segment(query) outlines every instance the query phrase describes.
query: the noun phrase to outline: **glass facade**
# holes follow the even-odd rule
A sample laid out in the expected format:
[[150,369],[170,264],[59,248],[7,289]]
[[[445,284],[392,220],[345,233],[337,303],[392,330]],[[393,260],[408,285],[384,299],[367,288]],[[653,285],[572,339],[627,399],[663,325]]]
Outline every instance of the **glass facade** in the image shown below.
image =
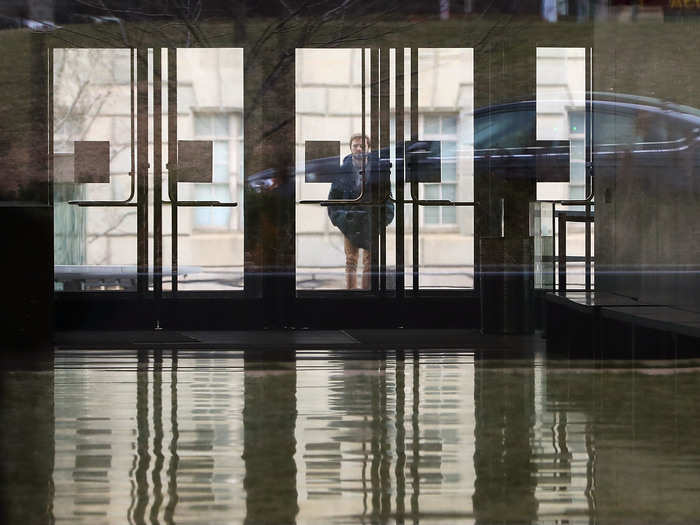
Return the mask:
[[[249,299],[260,300],[277,324],[305,326],[329,296],[346,302],[350,311],[373,299],[386,299],[395,311],[406,297],[425,308],[422,297],[462,298],[476,307],[491,269],[514,265],[528,290],[597,290],[669,306],[697,309],[695,209],[699,114],[694,78],[699,58],[693,50],[678,54],[696,33],[697,7],[688,2],[569,1],[366,4],[329,3],[285,14],[283,7],[207,5],[198,12],[134,6],[46,7],[51,14],[37,26],[7,13],[14,26],[1,34],[19,57],[30,58],[7,70],[17,105],[5,107],[3,206],[44,206],[52,209],[54,288],[58,298],[104,292],[105,297],[171,301],[195,292],[226,293],[239,313]],[[354,154],[352,141],[359,137],[360,152]]]
[[3,289],[0,310],[8,371],[0,370],[0,522],[173,523],[691,523],[698,520],[698,390],[700,315],[700,54],[697,49],[700,0],[279,0],[135,1],[14,0],[0,3],[0,210]]

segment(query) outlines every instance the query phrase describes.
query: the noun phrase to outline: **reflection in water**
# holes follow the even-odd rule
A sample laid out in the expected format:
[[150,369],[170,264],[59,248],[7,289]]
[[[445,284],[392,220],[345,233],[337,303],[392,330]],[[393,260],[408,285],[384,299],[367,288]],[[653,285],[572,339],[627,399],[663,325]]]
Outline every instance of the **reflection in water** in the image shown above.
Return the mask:
[[485,362],[477,362],[475,380],[475,421],[474,465],[476,473],[474,485],[473,504],[477,523],[490,523],[499,520],[530,522],[537,518],[537,502],[535,498],[536,478],[531,445],[534,420],[533,385],[533,368],[526,365],[515,372],[502,368],[500,363]]
[[83,523],[486,523],[695,522],[700,506],[697,498],[688,497],[700,490],[698,379],[700,370],[696,363],[557,363],[535,359],[515,361],[475,359],[473,354],[404,352],[358,355],[323,353],[282,354],[264,362],[244,353],[206,354],[143,351],[137,355],[58,353],[55,371],[55,441],[53,513],[57,522]]
[[294,358],[294,353],[277,356],[285,361],[259,361],[255,355],[246,358],[245,364],[243,424],[245,473],[243,487],[246,493],[246,524],[273,523],[285,524],[294,522],[297,511],[296,469],[294,458],[296,444],[294,435],[296,415],[296,372]]

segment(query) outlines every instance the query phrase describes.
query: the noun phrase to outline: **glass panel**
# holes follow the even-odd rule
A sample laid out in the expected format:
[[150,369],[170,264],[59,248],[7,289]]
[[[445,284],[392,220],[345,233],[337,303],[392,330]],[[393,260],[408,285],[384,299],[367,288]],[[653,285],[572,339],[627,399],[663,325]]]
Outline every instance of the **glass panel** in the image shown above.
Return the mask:
[[[199,229],[228,229],[231,215],[231,208],[223,207],[215,207],[205,206],[195,208],[195,226]],[[208,185],[197,185],[195,193],[197,200],[214,200],[222,202],[227,202],[231,199],[228,185]]]
[[440,210],[438,207],[431,206],[424,208],[423,212],[424,220],[425,224],[438,224],[440,221]]
[[[355,199],[360,192],[358,167],[361,163],[361,148],[357,153],[356,161],[351,155],[350,140],[352,135],[362,133],[362,51],[358,49],[296,49],[296,194],[298,200]],[[369,266],[364,274],[364,262],[369,262],[368,249],[370,241],[368,209],[349,205],[326,207],[315,204],[296,204],[296,288],[305,290],[362,288],[368,286]],[[334,166],[344,166],[335,182],[305,182],[306,141],[338,141],[340,145],[339,158],[309,159]],[[366,97],[365,134],[370,135],[369,50],[366,54]],[[355,142],[360,148],[363,142],[359,138]]]
[[[215,227],[228,229],[231,213],[231,208],[225,207],[212,207],[212,226]],[[228,185],[216,185],[214,188],[214,200],[222,202],[227,202],[231,200],[231,193]]]
[[442,182],[457,182],[456,167],[457,160],[456,155],[456,141],[442,141]]
[[[537,182],[537,199],[584,199],[586,195],[586,53],[584,48],[552,47],[543,48],[537,47],[537,100],[536,104],[538,140],[569,141],[568,156],[569,182]],[[566,244],[567,260],[565,264],[568,283],[579,290],[585,286],[585,279],[583,256],[585,252],[585,225],[581,222],[567,222],[564,230],[558,232]],[[552,237],[538,230],[535,240],[535,270],[536,286],[550,289],[554,284],[551,272],[555,267],[554,258],[555,251],[550,245]],[[546,205],[539,213],[549,220],[552,212]],[[582,211],[584,207],[569,207],[568,211]],[[551,227],[543,222],[542,228],[548,231]],[[558,206],[558,210],[564,213],[565,207]]]
[[447,162],[443,161],[442,168],[442,180],[445,182],[457,182],[456,166],[454,162]]
[[[131,190],[130,93],[130,51],[126,49],[54,49],[53,91],[54,153],[54,289],[69,291],[92,290],[136,290],[136,209],[132,207],[104,206],[94,207],[81,207],[69,201],[116,201],[128,199]],[[74,145],[76,141],[108,141],[109,180],[101,183],[76,183]],[[115,63],[128,66],[116,68]]]
[[542,199],[585,198],[585,160],[586,112],[585,108],[586,90],[586,54],[584,48],[553,47],[538,47],[536,51],[537,71],[536,101],[537,141],[570,141],[569,160],[569,182],[537,182],[537,198]]
[[442,213],[442,224],[452,224],[456,223],[456,218],[457,216],[455,207],[441,207]]
[[[178,183],[178,200],[212,200],[224,203],[238,202],[238,207],[180,207],[178,211],[178,259],[181,270],[178,277],[178,290],[240,290],[243,286],[243,271],[244,251],[242,215],[244,202],[239,197],[239,185],[243,179],[243,52],[241,48],[177,49],[178,97],[178,140],[213,140],[213,182],[209,184]],[[164,229],[170,236],[169,215],[164,214]],[[223,108],[215,112],[211,108]]]
[[212,121],[212,117],[209,115],[203,114],[205,115],[196,115],[194,119],[195,131],[195,135],[202,137],[208,137],[213,136]]
[[[195,227],[200,228],[204,228],[211,224],[210,207],[196,207],[194,213]],[[195,192],[196,200],[212,200],[212,188],[208,185],[203,187],[199,186],[195,188]]]
[[440,117],[432,115],[426,115],[424,118],[424,132],[427,134],[436,135],[440,133]]
[[457,130],[457,118],[453,116],[446,116],[448,117],[443,117],[442,122],[442,134],[456,134]]
[[[443,160],[443,165],[448,164],[454,164],[456,157],[456,141],[450,140],[442,140],[441,143],[442,156]],[[442,134],[448,135],[447,131]],[[453,135],[456,133],[454,132],[448,134]]]
[[442,194],[441,198],[452,201],[456,201],[456,196],[457,184],[442,184]]
[[[418,56],[418,102],[423,124],[419,140],[441,140],[442,170],[442,183],[438,185],[423,185],[425,198],[472,201],[474,182],[473,154],[474,148],[473,139],[474,105],[473,50],[462,48],[421,49]],[[433,288],[456,289],[473,287],[474,242],[473,207],[444,207],[426,206],[421,209],[422,222],[419,226],[419,285],[421,289]],[[407,288],[413,287],[411,206],[406,209],[406,230],[405,252],[406,268],[405,279]],[[406,195],[410,195],[410,189],[407,184]],[[433,124],[440,121],[439,129]]]
[[220,165],[215,165],[213,171],[213,183],[223,183],[228,182],[229,176],[229,164],[222,164]]
[[[466,264],[462,261],[473,260],[474,246],[473,235],[465,235],[461,233],[464,224],[473,219],[472,208],[462,207],[422,207],[422,228],[419,234],[419,285],[421,289],[471,289],[474,285],[474,270],[472,264]],[[405,277],[405,285],[408,290],[413,287],[412,216],[412,205],[405,205],[405,242],[404,255],[406,268]],[[442,219],[444,210],[453,210],[454,215],[446,217],[454,223],[446,226],[436,224]],[[447,253],[437,254],[436,249]],[[427,223],[427,220],[435,220],[435,223]],[[436,211],[439,218],[434,219]]]
[[229,145],[229,141],[215,141],[213,145],[213,161],[215,165],[228,165],[229,160],[228,159]]
[[436,184],[425,184],[424,189],[424,199],[440,199],[440,185]]
[[220,137],[227,137],[229,134],[229,117],[226,113],[222,115],[214,115],[214,132],[215,136]]
[[552,204],[549,203],[534,202],[530,204],[530,234],[534,240],[534,287],[540,289],[552,289],[554,285],[554,248]]

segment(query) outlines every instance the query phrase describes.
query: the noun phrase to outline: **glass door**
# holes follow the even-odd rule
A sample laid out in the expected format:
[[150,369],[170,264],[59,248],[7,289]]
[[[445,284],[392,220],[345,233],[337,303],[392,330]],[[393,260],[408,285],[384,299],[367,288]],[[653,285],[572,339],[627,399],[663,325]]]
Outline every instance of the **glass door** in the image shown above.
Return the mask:
[[59,327],[80,312],[73,327],[210,327],[218,325],[235,327],[237,314],[257,298],[255,278],[245,272],[243,138],[243,50],[239,48],[189,49],[54,49],[52,56],[51,116],[55,214],[55,281]]
[[296,49],[295,85],[296,157],[296,292],[298,304],[312,307],[313,299],[333,300],[351,310],[361,303],[370,309],[387,299],[425,305],[426,298],[472,295],[475,289],[474,266],[474,212],[473,53],[471,49],[399,48],[367,49]]

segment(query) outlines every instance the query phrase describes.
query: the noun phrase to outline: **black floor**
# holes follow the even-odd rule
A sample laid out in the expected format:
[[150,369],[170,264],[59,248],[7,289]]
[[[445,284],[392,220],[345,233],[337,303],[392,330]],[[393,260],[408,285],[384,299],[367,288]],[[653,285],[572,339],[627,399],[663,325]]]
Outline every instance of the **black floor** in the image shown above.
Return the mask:
[[55,347],[61,349],[80,349],[149,348],[160,347],[190,349],[277,349],[281,348],[314,349],[480,349],[531,351],[542,346],[544,342],[539,334],[520,336],[483,335],[478,330],[438,329],[433,330],[411,329],[363,329],[359,330],[216,331],[83,331],[57,332],[54,338]]

